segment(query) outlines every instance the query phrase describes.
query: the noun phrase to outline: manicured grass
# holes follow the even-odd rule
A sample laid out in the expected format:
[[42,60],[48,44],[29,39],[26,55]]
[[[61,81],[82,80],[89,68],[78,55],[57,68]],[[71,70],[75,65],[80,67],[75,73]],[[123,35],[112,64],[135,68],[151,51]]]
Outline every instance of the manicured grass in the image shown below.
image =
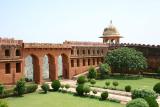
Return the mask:
[[71,95],[72,94],[62,93],[54,92],[50,92],[47,94],[41,94],[35,93],[24,95],[24,97],[20,97],[8,98],[5,100],[9,103],[9,107],[125,107],[125,106],[118,103],[111,102],[107,101],[99,101],[98,99],[84,98],[79,97]]
[[132,87],[132,89],[138,89],[139,88],[144,89],[148,89],[152,90],[154,85],[158,82],[160,82],[160,79],[148,78],[133,79],[117,78],[112,77],[112,78],[107,79],[103,80],[97,80],[95,86],[104,87],[105,86],[105,82],[108,81],[110,81],[110,86],[108,87],[113,87],[114,88],[112,84],[113,81],[118,81],[119,85],[117,88],[118,89],[125,89],[123,88],[127,85],[131,85]]

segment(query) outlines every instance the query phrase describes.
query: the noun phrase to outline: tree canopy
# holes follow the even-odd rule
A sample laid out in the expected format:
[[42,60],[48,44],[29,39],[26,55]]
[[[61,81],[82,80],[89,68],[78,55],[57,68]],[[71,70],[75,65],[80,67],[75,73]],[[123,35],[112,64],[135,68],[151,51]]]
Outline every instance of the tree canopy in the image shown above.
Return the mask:
[[119,48],[108,52],[108,53],[105,57],[105,63],[109,64],[111,67],[117,69],[121,71],[122,74],[123,72],[123,70],[142,70],[147,68],[147,63],[146,59],[143,55],[143,53],[135,50],[136,49],[124,47],[123,48]]

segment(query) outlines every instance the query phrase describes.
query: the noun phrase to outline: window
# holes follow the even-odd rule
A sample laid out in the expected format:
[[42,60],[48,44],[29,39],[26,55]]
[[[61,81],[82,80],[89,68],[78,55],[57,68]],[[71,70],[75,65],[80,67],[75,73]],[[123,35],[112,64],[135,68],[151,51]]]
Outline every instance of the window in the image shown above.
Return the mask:
[[80,65],[79,59],[77,59],[77,67],[81,66]]
[[85,54],[85,50],[83,50],[83,54]]
[[71,52],[72,56],[74,53],[74,51],[72,49]]
[[21,56],[20,50],[18,48],[16,51],[16,56]]
[[5,66],[5,73],[8,74],[10,73],[10,63],[6,63]]
[[95,59],[93,59],[93,65],[95,65]]
[[77,55],[79,55],[79,50],[77,50]]
[[74,60],[71,60],[71,67],[74,67]]
[[103,52],[103,48],[101,51],[102,55],[104,51]]
[[99,58],[97,58],[97,66],[99,63]]
[[88,65],[90,65],[90,59],[88,59]]
[[88,54],[90,54],[90,50],[88,50]]
[[99,50],[97,50],[97,54],[99,54]]
[[5,56],[10,56],[10,51],[11,50],[7,49],[5,51]]
[[93,50],[93,56],[95,54],[95,50]]
[[83,59],[83,66],[87,65],[85,63],[85,59]]
[[21,64],[20,63],[16,63],[16,73],[20,73],[21,71]]

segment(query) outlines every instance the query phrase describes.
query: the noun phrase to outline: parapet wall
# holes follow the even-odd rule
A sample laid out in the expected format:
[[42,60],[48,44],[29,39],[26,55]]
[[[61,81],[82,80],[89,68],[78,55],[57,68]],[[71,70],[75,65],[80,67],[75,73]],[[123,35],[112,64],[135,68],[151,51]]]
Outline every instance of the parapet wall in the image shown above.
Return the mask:
[[23,40],[16,40],[13,38],[0,38],[0,45],[17,45],[17,44],[21,45],[23,42]]

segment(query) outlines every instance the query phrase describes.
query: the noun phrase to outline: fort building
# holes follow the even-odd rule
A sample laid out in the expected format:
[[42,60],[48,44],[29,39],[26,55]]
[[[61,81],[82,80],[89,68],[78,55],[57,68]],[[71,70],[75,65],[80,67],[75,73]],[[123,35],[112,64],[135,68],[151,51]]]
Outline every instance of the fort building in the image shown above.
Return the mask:
[[0,83],[7,84],[15,84],[17,80],[21,78],[26,76],[26,72],[31,72],[25,70],[26,62],[25,58],[29,56],[32,58],[33,72],[33,81],[37,83],[42,83],[45,81],[43,77],[43,60],[44,56],[48,56],[48,62],[49,68],[48,72],[49,76],[49,80],[53,80],[58,79],[58,57],[61,56],[62,58],[62,78],[67,79],[71,79],[76,75],[87,71],[90,66],[92,66],[96,67],[101,63],[104,61],[104,57],[107,53],[110,50],[121,47],[129,47],[134,48],[142,52],[147,59],[148,63],[149,66],[147,71],[151,72],[158,69],[160,64],[160,46],[154,46],[138,44],[129,44],[125,43],[121,44],[120,42],[120,38],[121,38],[120,34],[116,28],[111,22],[109,26],[108,27],[104,29],[103,36],[100,37],[103,39],[103,42],[92,42],[70,41],[66,41],[62,43],[64,44],[44,43],[26,43],[22,41],[24,40],[19,40],[4,38],[0,38]]

